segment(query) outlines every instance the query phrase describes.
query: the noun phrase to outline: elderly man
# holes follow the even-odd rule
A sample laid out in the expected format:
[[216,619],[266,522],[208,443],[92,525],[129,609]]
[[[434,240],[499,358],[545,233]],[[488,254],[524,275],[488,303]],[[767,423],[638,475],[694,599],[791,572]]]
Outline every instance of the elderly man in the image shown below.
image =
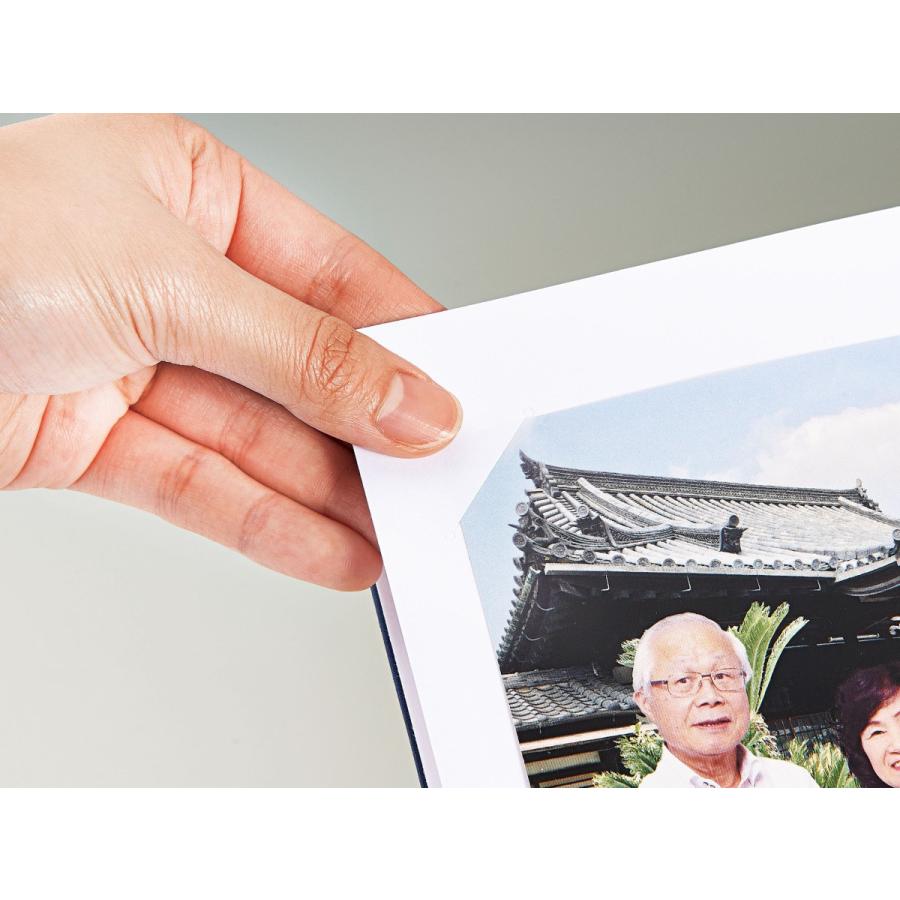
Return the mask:
[[735,635],[721,629],[717,623],[698,614],[686,613],[662,619],[647,630],[640,639],[633,668],[634,700],[642,711],[657,726],[665,745],[656,771],[642,780],[641,787],[818,787],[807,771],[789,762],[756,757],[740,743],[749,728],[750,712],[746,686],[753,675],[744,646]]

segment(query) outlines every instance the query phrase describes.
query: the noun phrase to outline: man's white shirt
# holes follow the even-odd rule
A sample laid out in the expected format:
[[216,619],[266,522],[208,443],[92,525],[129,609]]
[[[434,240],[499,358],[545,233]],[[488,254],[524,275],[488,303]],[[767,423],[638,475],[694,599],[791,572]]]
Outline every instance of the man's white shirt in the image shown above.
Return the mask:
[[[738,749],[740,760],[740,781],[737,788],[818,788],[818,784],[805,769],[787,761],[754,756],[745,746],[739,744]],[[721,788],[719,784],[698,774],[680,760],[664,746],[661,758],[656,770],[641,781],[640,787],[657,788]]]

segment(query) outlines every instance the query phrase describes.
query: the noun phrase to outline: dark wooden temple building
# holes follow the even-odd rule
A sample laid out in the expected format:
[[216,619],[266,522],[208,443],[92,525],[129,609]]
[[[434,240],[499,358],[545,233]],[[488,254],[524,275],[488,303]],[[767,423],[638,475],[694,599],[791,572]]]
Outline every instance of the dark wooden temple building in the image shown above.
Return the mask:
[[809,621],[784,652],[761,710],[778,737],[830,737],[834,688],[852,669],[896,657],[900,651],[900,520],[883,513],[859,483],[847,490],[794,488],[621,474],[561,468],[522,456],[522,470],[534,486],[516,509],[513,542],[517,549],[514,600],[497,655],[531,783],[543,786],[589,785],[592,773],[620,767],[614,738],[631,730],[637,716],[629,684],[618,683],[613,673],[622,640],[637,637],[660,617],[695,610],[725,626],[739,624],[751,602],[790,603],[789,620],[801,615]]

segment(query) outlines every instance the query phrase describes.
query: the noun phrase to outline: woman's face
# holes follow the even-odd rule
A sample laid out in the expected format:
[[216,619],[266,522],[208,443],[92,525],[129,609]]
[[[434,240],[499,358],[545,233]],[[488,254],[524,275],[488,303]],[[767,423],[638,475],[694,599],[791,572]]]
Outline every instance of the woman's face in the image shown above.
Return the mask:
[[900,787],[900,689],[886,703],[874,711],[868,723],[861,733],[861,746],[868,758],[876,775],[886,784],[891,787]]

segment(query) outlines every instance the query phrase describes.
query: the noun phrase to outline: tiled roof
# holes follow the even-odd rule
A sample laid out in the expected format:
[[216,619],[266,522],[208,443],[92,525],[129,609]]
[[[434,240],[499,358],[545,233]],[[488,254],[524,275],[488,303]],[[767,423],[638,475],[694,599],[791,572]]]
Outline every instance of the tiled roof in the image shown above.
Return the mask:
[[669,604],[726,596],[780,602],[788,585],[795,596],[807,594],[868,604],[860,619],[875,611],[868,603],[892,603],[900,594],[900,520],[882,512],[859,484],[849,489],[811,489],[657,477],[559,468],[522,456],[522,469],[534,485],[516,509],[513,542],[521,553],[515,558],[514,598],[498,649],[498,660],[504,672],[594,663],[606,668],[617,641],[630,636],[621,615],[615,616],[605,598],[666,598]]
[[574,470],[543,465],[522,454],[522,469],[536,486],[519,505],[514,543],[529,556],[548,564],[571,564],[602,570],[635,567],[677,567],[690,570],[768,570],[767,574],[811,570],[850,574],[896,555],[895,530],[900,529],[900,520],[882,513],[858,483],[855,488],[842,490],[793,488]]
[[521,729],[563,724],[625,711],[636,711],[630,686],[618,684],[610,675],[599,675],[589,667],[575,667],[560,669],[542,670],[503,676],[508,703],[516,727]]

